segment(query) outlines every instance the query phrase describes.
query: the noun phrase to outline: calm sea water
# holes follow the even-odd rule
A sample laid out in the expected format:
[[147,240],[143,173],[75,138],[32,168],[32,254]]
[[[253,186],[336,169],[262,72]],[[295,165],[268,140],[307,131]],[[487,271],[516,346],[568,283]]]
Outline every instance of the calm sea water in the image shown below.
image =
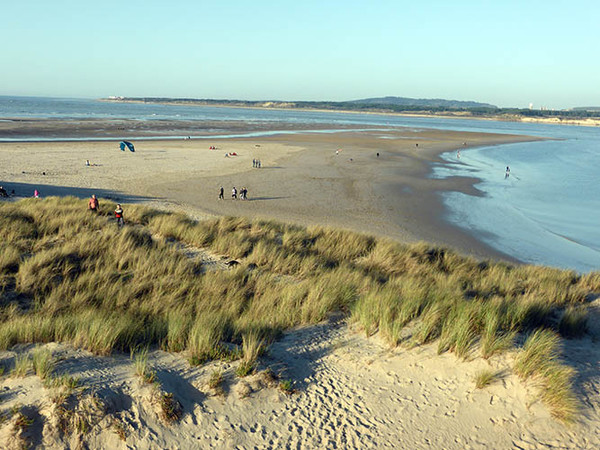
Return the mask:
[[[485,195],[478,197],[457,193],[444,194],[447,220],[463,228],[490,245],[525,262],[570,268],[583,272],[600,269],[600,186],[596,168],[600,166],[600,128],[471,120],[400,117],[371,114],[349,114],[339,113],[180,106],[145,104],[107,103],[84,99],[66,99],[0,96],[0,119],[9,117],[32,118],[124,118],[140,120],[238,120],[254,122],[264,121],[306,124],[309,130],[311,124],[331,124],[333,130],[336,124],[373,125],[388,127],[430,128],[467,131],[518,134],[551,137],[559,140],[517,144],[462,150],[460,161],[454,152],[443,155],[452,164],[434,167],[433,177],[473,176],[482,180],[476,185]],[[511,166],[511,175],[505,179],[505,166]]]

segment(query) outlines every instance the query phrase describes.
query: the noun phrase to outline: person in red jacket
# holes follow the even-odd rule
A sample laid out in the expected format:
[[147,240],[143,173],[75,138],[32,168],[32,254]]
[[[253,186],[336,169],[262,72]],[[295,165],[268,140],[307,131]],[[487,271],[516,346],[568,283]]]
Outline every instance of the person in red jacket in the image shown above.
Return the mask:
[[116,220],[117,220],[117,225],[120,227],[122,227],[124,223],[123,218],[123,210],[120,204],[117,204],[117,206],[114,212]]

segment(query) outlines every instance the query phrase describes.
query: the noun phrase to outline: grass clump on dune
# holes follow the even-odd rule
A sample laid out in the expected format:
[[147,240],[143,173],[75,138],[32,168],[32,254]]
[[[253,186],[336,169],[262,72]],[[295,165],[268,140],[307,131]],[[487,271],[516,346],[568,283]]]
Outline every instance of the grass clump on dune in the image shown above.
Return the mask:
[[529,336],[515,362],[515,371],[522,379],[533,378],[539,382],[542,400],[548,405],[553,415],[560,420],[567,422],[573,421],[577,410],[578,403],[572,388],[572,380],[575,373],[573,369],[561,363],[559,359],[559,351],[560,341],[558,335],[548,330],[537,330]]
[[[319,322],[333,311],[344,311],[369,334],[379,333],[392,347],[404,342],[416,346],[437,340],[439,352],[452,351],[464,359],[478,351],[486,359],[515,345],[517,335],[548,327],[572,337],[586,329],[583,304],[592,293],[600,291],[600,274],[579,275],[574,272],[535,266],[514,266],[504,263],[478,261],[426,243],[406,245],[361,234],[318,227],[306,228],[262,220],[226,217],[197,222],[184,215],[153,210],[140,206],[126,205],[128,224],[119,230],[107,211],[90,215],[85,199],[52,198],[0,203],[0,350],[21,343],[68,342],[101,355],[156,345],[168,351],[186,352],[194,365],[216,358],[235,359],[244,346],[242,363],[249,371],[255,367],[257,342],[269,343],[288,327]],[[204,270],[202,261],[184,256],[173,241],[239,260],[238,266],[228,270]],[[554,318],[559,311],[566,311],[559,325]]]
[[481,389],[489,385],[498,378],[498,373],[491,370],[483,370],[476,373],[474,379],[476,388]]

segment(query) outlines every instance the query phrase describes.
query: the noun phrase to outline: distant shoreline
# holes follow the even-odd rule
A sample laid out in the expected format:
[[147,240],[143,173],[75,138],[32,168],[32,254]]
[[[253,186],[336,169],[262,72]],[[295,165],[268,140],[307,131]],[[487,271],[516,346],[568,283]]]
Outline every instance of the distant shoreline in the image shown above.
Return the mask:
[[534,123],[596,127],[600,126],[600,118],[576,118],[570,119],[558,117],[546,117],[542,118],[513,115],[494,115],[476,116],[466,111],[458,111],[454,114],[446,112],[438,114],[429,112],[399,112],[380,110],[376,108],[362,110],[315,108],[298,106],[294,107],[288,106],[294,102],[280,102],[281,106],[276,106],[276,102],[263,102],[267,106],[204,102],[200,101],[194,102],[170,101],[146,101],[139,99],[118,99],[102,98],[97,100],[102,102],[148,104],[157,104],[179,106],[189,106],[242,109],[265,110],[302,111],[334,113],[378,115],[401,117],[415,117],[449,119],[463,119],[488,121]]

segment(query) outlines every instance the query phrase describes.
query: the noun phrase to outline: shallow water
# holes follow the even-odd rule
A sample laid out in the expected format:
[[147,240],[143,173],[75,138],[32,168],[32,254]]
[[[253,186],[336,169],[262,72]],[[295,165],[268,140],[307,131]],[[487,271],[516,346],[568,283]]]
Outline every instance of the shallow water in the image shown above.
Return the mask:
[[[482,179],[475,186],[485,193],[482,198],[455,192],[443,193],[447,212],[446,219],[472,232],[486,243],[525,262],[571,268],[581,272],[600,269],[600,187],[596,170],[600,165],[600,130],[574,129],[566,140],[515,144],[463,150],[459,160],[454,152],[445,154],[443,158],[452,163],[449,167],[440,165],[434,169],[434,177],[473,176]],[[507,164],[511,169],[509,177],[504,176]]]

